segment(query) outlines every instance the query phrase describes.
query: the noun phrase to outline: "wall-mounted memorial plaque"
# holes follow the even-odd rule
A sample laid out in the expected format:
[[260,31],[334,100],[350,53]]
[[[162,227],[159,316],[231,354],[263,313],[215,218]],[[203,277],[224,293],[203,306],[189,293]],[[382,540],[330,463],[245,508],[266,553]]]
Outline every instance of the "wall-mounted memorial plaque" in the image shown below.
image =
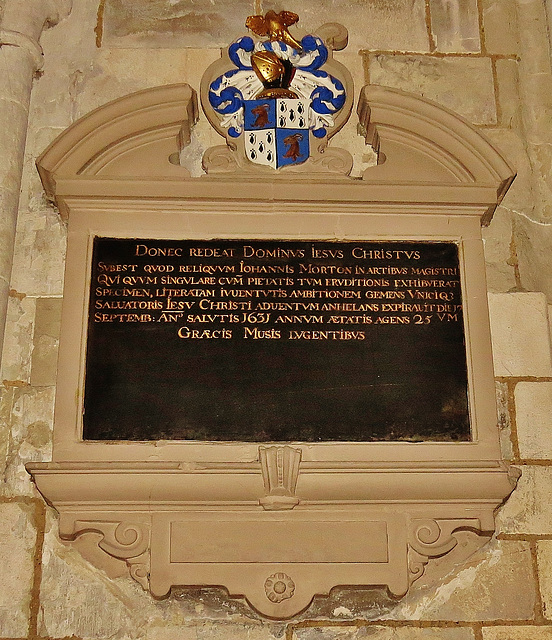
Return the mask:
[[[185,146],[197,113],[193,90],[177,84],[123,97],[73,124],[38,162],[45,188],[69,224],[52,461],[28,465],[38,487],[59,513],[60,537],[72,540],[84,531],[97,534],[80,540],[126,562],[131,576],[156,597],[165,597],[173,586],[223,586],[232,597],[244,597],[261,614],[280,620],[304,611],[315,594],[328,594],[336,585],[383,586],[399,597],[423,574],[425,564],[455,548],[457,530],[493,530],[493,514],[513,486],[500,458],[481,231],[512,179],[512,170],[480,132],[450,112],[419,97],[373,85],[362,89],[358,110],[362,130],[386,162],[365,169],[362,179],[347,179],[353,157],[327,141],[347,120],[354,90],[348,72],[329,56],[324,70],[297,68],[294,78],[323,80],[333,95],[321,90],[308,121],[317,126],[329,96],[336,105],[343,84],[346,99],[322,138],[309,128],[309,156],[282,151],[294,163],[276,168],[253,162],[236,101],[230,129],[226,111],[227,81],[250,77],[242,67],[259,47],[242,37],[204,77],[201,97],[208,119],[229,144],[208,149],[202,161],[209,175],[197,180],[166,158],[176,157],[176,141]],[[344,45],[346,33],[328,24],[315,36],[303,38],[297,64],[322,51],[320,33]],[[94,550],[86,554],[108,571],[113,561]],[[266,17],[287,22],[286,14]]]
[[308,242],[249,240],[183,241],[95,238],[94,245],[89,314],[84,423],[85,440],[132,440],[287,441],[470,440],[465,342],[457,244],[448,242]]

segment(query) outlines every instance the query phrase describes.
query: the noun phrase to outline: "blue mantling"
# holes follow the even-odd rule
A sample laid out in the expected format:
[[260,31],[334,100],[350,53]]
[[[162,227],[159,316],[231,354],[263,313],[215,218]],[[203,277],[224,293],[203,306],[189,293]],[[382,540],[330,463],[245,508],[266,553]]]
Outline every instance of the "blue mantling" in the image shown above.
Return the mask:
[[222,126],[228,129],[230,137],[238,137],[243,132],[243,116],[244,100],[252,100],[262,89],[262,85],[254,73],[251,63],[251,55],[260,50],[272,51],[283,59],[288,59],[297,70],[290,87],[300,97],[310,101],[310,128],[316,137],[325,137],[328,127],[333,126],[333,116],[344,106],[346,98],[345,88],[339,80],[320,69],[328,60],[328,49],[320,38],[312,35],[305,35],[301,41],[302,48],[299,52],[281,41],[267,41],[255,44],[253,38],[246,36],[240,38],[229,46],[228,55],[235,68],[226,72],[211,83],[209,90],[209,101],[213,109],[223,117],[221,121]]

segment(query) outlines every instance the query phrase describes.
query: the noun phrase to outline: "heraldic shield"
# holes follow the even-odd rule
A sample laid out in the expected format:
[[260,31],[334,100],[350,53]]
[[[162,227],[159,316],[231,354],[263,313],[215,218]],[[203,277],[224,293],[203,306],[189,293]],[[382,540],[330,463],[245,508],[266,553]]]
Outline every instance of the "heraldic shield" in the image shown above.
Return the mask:
[[270,166],[275,169],[287,165],[304,163],[309,157],[309,130],[308,117],[309,101],[304,99],[282,98],[244,100],[244,113],[245,151],[248,159],[255,163]]

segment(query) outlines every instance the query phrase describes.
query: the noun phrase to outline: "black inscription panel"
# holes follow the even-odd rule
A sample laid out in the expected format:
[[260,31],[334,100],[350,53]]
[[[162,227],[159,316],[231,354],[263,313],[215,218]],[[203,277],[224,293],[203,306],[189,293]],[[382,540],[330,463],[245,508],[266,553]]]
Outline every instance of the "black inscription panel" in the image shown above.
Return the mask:
[[458,250],[451,242],[385,242],[271,241],[249,240],[187,241],[96,238],[94,243],[88,329],[83,436],[85,440],[322,441],[465,441],[470,439],[467,392],[467,374]]

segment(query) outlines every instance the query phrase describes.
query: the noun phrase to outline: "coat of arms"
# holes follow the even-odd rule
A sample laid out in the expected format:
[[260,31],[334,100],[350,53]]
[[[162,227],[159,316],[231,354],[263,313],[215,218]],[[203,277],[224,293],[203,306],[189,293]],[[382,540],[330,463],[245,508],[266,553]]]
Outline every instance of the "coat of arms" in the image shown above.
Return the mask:
[[289,11],[269,12],[264,16],[258,15],[247,17],[246,26],[256,35],[241,37],[229,46],[227,53],[232,68],[210,80],[206,90],[205,111],[212,110],[219,122],[210,121],[228,138],[230,148],[240,148],[248,162],[277,169],[304,163],[327,143],[330,131],[337,130],[336,119],[342,111],[350,111],[350,103],[344,83],[337,77],[322,68],[331,54],[321,37],[308,34],[297,40],[287,29],[299,20],[297,15]]

